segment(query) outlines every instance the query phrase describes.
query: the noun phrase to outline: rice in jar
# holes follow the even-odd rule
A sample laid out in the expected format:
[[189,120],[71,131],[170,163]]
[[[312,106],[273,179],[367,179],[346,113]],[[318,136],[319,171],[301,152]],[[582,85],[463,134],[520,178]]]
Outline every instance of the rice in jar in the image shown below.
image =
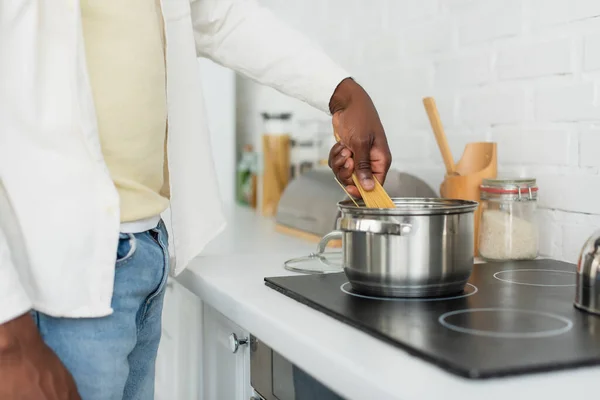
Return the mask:
[[537,203],[538,189],[535,179],[484,179],[480,188],[481,208],[481,217],[479,231],[479,255],[484,259],[490,261],[525,260],[534,259],[538,256],[538,250]]

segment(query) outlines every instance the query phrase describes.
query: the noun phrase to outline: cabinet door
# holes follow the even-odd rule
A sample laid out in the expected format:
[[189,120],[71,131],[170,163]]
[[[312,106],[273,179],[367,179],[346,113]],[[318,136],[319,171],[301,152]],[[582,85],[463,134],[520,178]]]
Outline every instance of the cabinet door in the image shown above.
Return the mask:
[[172,370],[177,367],[177,342],[173,340],[172,332],[177,331],[176,319],[172,311],[177,309],[174,303],[173,286],[171,280],[167,285],[163,307],[163,316],[160,343],[156,357],[156,369],[155,374],[154,397],[155,400],[167,400],[177,393],[176,381],[172,379],[171,373],[176,371]]
[[176,336],[178,351],[178,361],[177,365],[178,375],[178,392],[180,395],[179,399],[202,399],[201,393],[202,383],[202,326],[202,314],[203,310],[201,300],[196,296],[178,283],[174,284],[178,300],[178,330]]
[[231,339],[234,333],[239,341],[248,340],[249,334],[238,326],[211,307],[204,304],[203,315],[203,342],[204,399],[248,400],[252,394],[250,383],[250,361],[249,344],[240,344],[237,351],[233,351]]
[[174,286],[174,282],[170,280],[167,285],[163,307],[162,332],[161,339],[157,355],[155,377],[155,400],[167,400],[175,398],[179,398],[178,380],[179,354],[176,337],[178,332],[178,297]]
[[175,281],[170,279],[166,290],[163,308],[163,316],[162,335],[157,357],[156,368],[155,400],[187,399],[201,399],[201,383],[202,374],[201,355],[202,331],[201,327],[202,315],[202,304],[200,300]]
[[155,400],[170,400],[175,398],[179,398],[179,391],[177,386],[178,382],[172,377],[177,376],[177,365],[178,361],[177,358],[178,352],[176,347],[176,343],[168,334],[163,331],[156,361],[155,382]]

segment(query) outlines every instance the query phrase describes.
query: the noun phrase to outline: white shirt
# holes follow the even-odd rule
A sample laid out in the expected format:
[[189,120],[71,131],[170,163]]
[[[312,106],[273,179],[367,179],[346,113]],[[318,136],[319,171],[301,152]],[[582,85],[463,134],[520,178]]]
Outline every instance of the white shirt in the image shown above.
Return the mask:
[[[119,223],[119,199],[106,167],[100,148],[94,107],[86,68],[78,0],[0,0],[0,178],[16,215],[26,253],[20,252],[6,235],[15,235],[15,225],[3,217],[0,238],[0,324],[33,308],[56,317],[98,317],[110,314]],[[253,0],[161,0],[166,34],[167,94],[169,127],[168,148],[171,195],[171,207],[164,216],[171,235],[174,264],[171,275],[177,275],[225,226],[211,154],[196,57],[203,56],[327,112],[329,100],[336,87],[348,74],[302,36],[285,25]]]

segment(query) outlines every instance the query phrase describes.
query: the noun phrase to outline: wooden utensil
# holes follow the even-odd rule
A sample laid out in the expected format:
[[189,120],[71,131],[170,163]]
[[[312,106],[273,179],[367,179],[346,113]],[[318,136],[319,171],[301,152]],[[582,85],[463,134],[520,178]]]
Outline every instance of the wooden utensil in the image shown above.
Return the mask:
[[427,97],[422,100],[426,111],[440,151],[445,165],[446,169],[448,175],[454,175],[457,173],[454,161],[443,127],[435,101],[432,97]]
[[[476,142],[467,144],[460,160],[456,165],[456,170],[459,174],[451,175],[446,175],[440,187],[440,195],[445,198],[471,200],[480,202],[480,185],[484,179],[492,179],[497,177],[497,144],[489,142]],[[478,256],[478,240],[481,211],[480,205],[475,212],[474,217],[474,238],[475,250],[474,255]]]
[[274,216],[276,212],[278,203],[282,193],[287,185],[289,178],[290,163],[289,159],[290,155],[290,135],[263,135],[262,139],[263,149],[263,166],[262,199],[261,210],[263,216]]

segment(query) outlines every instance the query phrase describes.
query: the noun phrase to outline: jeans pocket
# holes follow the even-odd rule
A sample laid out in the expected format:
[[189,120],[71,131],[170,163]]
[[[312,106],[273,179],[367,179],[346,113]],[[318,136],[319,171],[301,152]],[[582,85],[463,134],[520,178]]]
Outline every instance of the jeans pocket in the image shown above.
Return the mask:
[[119,233],[119,241],[117,249],[116,261],[116,265],[120,266],[124,264],[131,259],[134,254],[136,250],[136,238],[134,234],[128,233]]

